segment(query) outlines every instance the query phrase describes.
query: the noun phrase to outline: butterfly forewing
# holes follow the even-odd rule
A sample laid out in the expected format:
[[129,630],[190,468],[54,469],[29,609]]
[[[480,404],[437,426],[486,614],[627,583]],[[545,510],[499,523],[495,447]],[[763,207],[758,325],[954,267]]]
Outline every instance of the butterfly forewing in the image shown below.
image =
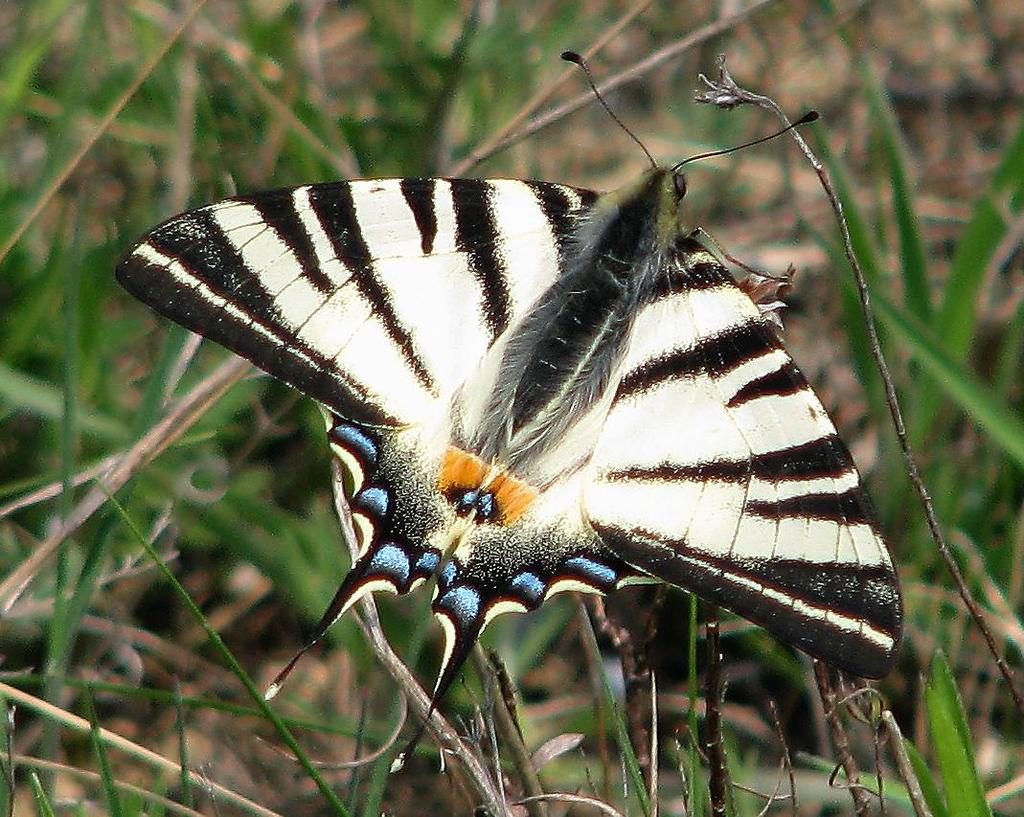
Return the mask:
[[880,676],[889,666],[899,633],[900,602],[897,581],[887,548],[879,536],[856,469],[826,413],[755,304],[735,284],[728,272],[697,242],[682,240],[666,295],[638,314],[620,382],[592,461],[593,479],[584,496],[588,517],[605,542],[626,561],[659,578],[689,588],[758,623],[810,653],[864,676]]
[[231,199],[172,218],[143,238],[118,266],[117,278],[132,293],[163,314],[238,353],[347,418],[388,425],[424,422],[446,408],[453,391],[471,375],[493,342],[555,278],[573,224],[571,216],[591,194],[559,185],[502,180],[393,179],[312,185]]

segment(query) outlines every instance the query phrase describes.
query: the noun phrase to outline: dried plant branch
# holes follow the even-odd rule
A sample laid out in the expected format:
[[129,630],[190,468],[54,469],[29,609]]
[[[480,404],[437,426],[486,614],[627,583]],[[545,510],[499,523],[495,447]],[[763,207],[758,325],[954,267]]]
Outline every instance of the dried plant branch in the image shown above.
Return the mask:
[[791,809],[793,817],[797,817],[799,810],[799,804],[797,794],[791,754],[781,722],[779,718],[777,705],[773,699],[769,699],[768,704],[772,722],[779,740],[783,753],[783,764],[788,777],[790,792]]
[[114,494],[143,467],[184,434],[228,388],[243,377],[252,368],[248,361],[232,356],[179,401],[168,414],[117,460],[74,508],[58,529],[37,546],[32,554],[0,582],[0,616],[7,613],[37,573],[56,552],[62,541],[79,528],[108,501],[108,496]]
[[706,735],[705,746],[710,772],[709,785],[712,813],[717,817],[725,817],[727,811],[729,780],[723,735],[721,705],[723,697],[723,686],[721,668],[722,662],[717,611],[715,605],[705,604],[705,621],[707,656],[708,663],[705,679],[705,715]]
[[609,639],[619,656],[625,687],[625,715],[631,743],[648,789],[651,784],[651,757],[650,753],[651,737],[648,729],[649,713],[655,702],[649,697],[650,681],[650,668],[641,648],[636,646],[628,629],[612,621],[607,615],[603,596],[588,596],[589,608],[599,631]]
[[881,714],[881,722],[890,735],[890,742],[897,768],[904,783],[916,817],[933,817],[927,804],[919,781],[908,756],[901,731],[892,712],[884,709]]
[[[45,484],[0,506],[0,521],[18,511],[58,497],[62,494],[64,487],[63,481],[58,479]],[[70,483],[72,487],[76,488],[94,479],[107,471],[117,462],[119,455],[111,455],[97,462],[78,471],[71,476]]]
[[[407,721],[408,711],[408,701],[404,696],[401,700],[401,710],[395,726],[392,731],[378,748],[351,761],[313,761],[313,765],[319,770],[330,771],[337,771],[361,768],[373,763],[389,752],[396,744]],[[277,745],[267,743],[268,747],[274,752],[293,761],[298,761],[294,754],[287,752]],[[257,740],[263,740],[257,736]]]
[[650,679],[651,723],[649,730],[650,738],[650,772],[647,792],[651,817],[658,817],[659,811],[659,733],[657,685],[655,673],[650,670],[649,675]]
[[[583,654],[595,701],[600,701],[603,695],[601,657],[597,648],[595,635],[593,629],[594,625],[581,594],[576,594],[578,603],[577,610],[577,619],[579,623],[579,633],[583,648]],[[608,738],[608,725],[604,706],[598,704],[595,708],[598,755],[601,761],[602,775],[602,797],[610,800],[613,763]]]
[[[661,65],[681,55],[690,49],[722,34],[771,4],[775,0],[758,0],[748,7],[733,15],[706,25],[669,44],[598,84],[598,91],[605,95],[617,88],[639,80]],[[518,131],[508,125],[452,169],[452,175],[462,175],[485,159],[517,143],[583,107],[594,102],[595,96],[591,91],[587,91],[562,104],[548,110],[532,119]],[[598,49],[594,47],[583,53],[587,57]],[[522,115],[517,115],[510,125],[515,125]],[[560,76],[552,85],[557,85],[563,80]],[[597,42],[599,47],[603,42],[603,38]],[[544,97],[551,95],[549,90]],[[568,69],[570,74],[575,69]]]
[[480,805],[493,815],[511,816],[490,773],[447,720],[437,709],[430,710],[431,699],[399,656],[394,652],[383,631],[371,593],[359,602],[360,613],[358,620],[379,661],[393,678],[408,701],[411,708],[425,725],[446,756],[454,759],[463,769],[480,800]]
[[[89,721],[66,711],[10,685],[0,682],[0,696],[15,702],[68,729],[83,735],[88,735],[91,729]],[[100,739],[105,745],[123,752],[162,771],[172,779],[180,779],[183,772],[180,765],[106,728],[98,729]],[[208,788],[216,799],[250,813],[264,817],[280,817],[277,813],[223,786],[208,780],[199,772],[187,769],[183,771],[196,786]]]
[[[509,680],[496,655],[485,656],[479,643],[474,646],[471,657],[481,680],[491,685],[492,706],[496,731],[502,742],[502,747],[508,751],[526,796],[531,797],[543,795],[544,791],[516,720],[513,707],[508,704],[513,690],[505,688]],[[531,800],[525,803],[530,817],[547,817],[547,810],[543,801]]]
[[527,804],[532,801],[550,801],[584,805],[611,817],[624,817],[622,813],[610,805],[598,799],[584,796],[565,793],[549,793],[525,798],[515,801],[515,804]]
[[[1002,655],[980,608],[974,599],[949,548],[943,531],[938,521],[930,495],[924,482],[909,440],[894,383],[880,345],[867,283],[853,248],[842,206],[825,168],[798,132],[793,130],[791,135],[815,171],[834,211],[841,235],[845,256],[854,276],[871,351],[886,394],[886,400],[911,481],[920,501],[933,541],[966,606],[983,636],[990,652],[1009,689],[1019,714],[1024,718],[1024,700],[1014,681],[1013,674]],[[713,81],[700,75],[708,90],[697,94],[695,99],[725,108],[731,108],[741,104],[752,104],[774,114],[786,124],[790,124],[784,112],[771,98],[750,92],[739,86],[727,71],[723,55],[719,60],[719,76]]]
[[[32,756],[15,754],[11,757],[21,767],[38,769],[82,781],[98,791],[103,785],[103,779],[100,773]],[[161,795],[157,794],[142,786],[115,779],[113,784],[119,793],[134,795],[144,802],[163,809],[166,813],[186,817],[205,817],[202,813]],[[8,817],[14,817],[13,809],[16,800],[12,793],[9,802]]]
[[824,715],[829,728],[834,750],[848,782],[847,787],[854,802],[855,808],[859,817],[870,817],[870,805],[867,793],[859,782],[859,770],[850,750],[847,735],[837,710],[837,697],[829,676],[828,666],[815,658],[814,663],[815,678],[824,709]]

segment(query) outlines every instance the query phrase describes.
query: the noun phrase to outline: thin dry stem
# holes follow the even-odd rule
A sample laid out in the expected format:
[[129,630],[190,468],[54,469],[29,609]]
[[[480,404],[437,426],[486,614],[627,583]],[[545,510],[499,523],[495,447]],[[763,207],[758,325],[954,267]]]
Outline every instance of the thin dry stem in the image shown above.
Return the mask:
[[790,792],[790,798],[792,814],[797,817],[799,810],[799,805],[791,754],[781,722],[779,718],[777,706],[773,699],[769,699],[768,704],[772,722],[779,740],[783,753],[783,764],[788,777]]
[[[497,735],[501,738],[502,746],[510,755],[524,792],[528,798],[543,795],[544,791],[524,741],[512,707],[508,705],[513,691],[505,688],[508,678],[496,655],[486,656],[478,643],[470,654],[480,678],[491,684],[492,708]],[[525,803],[530,817],[547,817],[547,810],[543,801],[531,800]]]
[[[938,521],[930,495],[924,482],[909,440],[894,383],[881,348],[867,283],[853,248],[842,206],[825,168],[798,132],[793,129],[792,136],[814,169],[835,213],[846,257],[855,279],[865,326],[868,332],[870,349],[884,386],[886,401],[911,481],[918,496],[933,540],[963,600],[987,644],[988,648],[1008,687],[1019,714],[1024,718],[1024,700],[1014,681],[1013,674],[1002,655],[978,605],[974,599],[949,548],[943,531]],[[774,114],[788,125],[789,121],[782,109],[771,98],[743,90],[726,70],[724,55],[719,61],[719,77],[713,81],[701,76],[708,90],[697,95],[697,100],[728,108],[743,104],[753,104]]]
[[584,796],[565,793],[549,793],[525,798],[515,801],[515,804],[527,804],[533,801],[544,801],[561,802],[573,804],[585,805],[610,817],[625,817],[622,813],[610,805],[598,799]]
[[881,714],[881,722],[890,735],[890,742],[897,768],[904,783],[916,817],[933,817],[925,799],[921,786],[905,748],[903,736],[893,713],[885,709]]
[[859,769],[850,751],[848,737],[837,710],[837,697],[832,685],[827,665],[815,659],[814,664],[815,679],[824,708],[824,715],[829,728],[834,750],[846,775],[848,789],[854,802],[855,808],[859,817],[870,817],[870,803],[866,792],[859,782]]
[[[0,695],[38,713],[43,717],[81,735],[88,735],[92,729],[89,721],[52,705],[48,702],[0,681]],[[180,765],[102,726],[98,731],[99,739],[108,747],[121,751],[162,771],[172,779],[180,779],[183,770]],[[208,780],[198,771],[184,770],[195,785],[208,788],[216,799],[262,817],[279,817],[278,813],[266,808],[223,786]]]
[[599,596],[588,596],[589,608],[599,631],[608,637],[619,656],[625,687],[625,714],[631,743],[648,790],[651,784],[651,762],[650,747],[651,737],[648,729],[649,711],[654,705],[654,700],[649,698],[650,672],[642,647],[636,646],[628,629],[610,620],[607,615],[603,598]]
[[0,582],[0,616],[6,614],[38,572],[53,556],[63,541],[93,516],[127,481],[171,444],[178,439],[201,418],[205,411],[251,368],[251,364],[241,358],[231,357],[179,401],[170,412],[122,456],[74,508],[58,529],[37,546],[34,552]]
[[723,686],[721,669],[722,661],[717,610],[713,605],[707,603],[705,617],[706,643],[708,664],[705,677],[706,735],[705,745],[710,771],[709,785],[712,813],[718,817],[725,817],[727,810],[729,779],[725,751],[721,709]]
[[[27,768],[34,768],[86,782],[97,791],[102,789],[103,779],[99,773],[61,763],[27,755],[16,754],[11,757],[20,766]],[[157,794],[142,786],[115,779],[113,784],[119,792],[136,796],[141,800],[162,808],[167,813],[184,817],[206,817],[202,813],[161,795]],[[9,799],[8,817],[14,817],[13,809],[16,800],[13,794]]]
[[[690,49],[724,33],[771,4],[775,0],[760,0],[735,15],[710,23],[656,51],[644,59],[615,74],[597,86],[599,92],[605,95],[617,88],[639,80],[661,65],[678,57]],[[588,91],[533,118],[519,130],[512,132],[511,126],[505,126],[499,134],[506,134],[502,138],[492,137],[464,160],[455,165],[452,171],[453,175],[462,175],[485,159],[506,149],[594,101],[595,97],[593,92]],[[587,58],[598,49],[594,48],[583,52]],[[567,74],[573,73],[574,69],[567,69]],[[561,83],[561,76],[553,85]]]

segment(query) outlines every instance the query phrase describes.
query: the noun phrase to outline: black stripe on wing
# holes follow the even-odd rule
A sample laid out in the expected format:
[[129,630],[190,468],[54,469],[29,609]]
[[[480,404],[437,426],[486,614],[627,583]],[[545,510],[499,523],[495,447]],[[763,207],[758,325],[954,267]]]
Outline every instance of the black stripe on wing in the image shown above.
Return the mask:
[[745,482],[754,477],[768,481],[807,480],[839,477],[850,472],[854,463],[838,435],[833,434],[807,442],[765,453],[753,454],[749,459],[735,460],[722,459],[690,465],[664,463],[654,467],[636,467],[614,470],[602,475],[602,479],[609,480],[673,481],[678,480],[702,481],[707,480],[735,483]]
[[337,286],[321,269],[311,239],[296,210],[294,200],[294,190],[279,190],[268,193],[249,196],[239,199],[240,203],[248,204],[256,210],[269,228],[273,229],[280,240],[290,250],[301,269],[302,274],[319,293],[328,294],[334,291]]
[[776,370],[750,381],[738,390],[727,402],[727,407],[732,408],[752,400],[767,396],[779,396],[796,393],[809,387],[794,362],[790,359],[783,366]]
[[766,328],[757,321],[749,321],[702,339],[692,346],[684,349],[676,349],[644,363],[625,375],[619,385],[616,401],[643,392],[668,380],[695,377],[702,374],[720,376],[744,363],[761,356],[777,346],[769,342]]
[[685,269],[673,269],[670,273],[659,275],[644,304],[654,303],[668,297],[684,292],[714,289],[723,286],[734,284],[734,280],[726,269],[719,264],[702,262]]
[[331,243],[336,255],[352,273],[352,280],[391,339],[402,352],[406,362],[419,383],[430,394],[437,395],[437,384],[418,351],[410,333],[397,316],[389,293],[374,271],[372,258],[364,238],[356,213],[351,185],[346,184],[328,186],[312,186],[308,187],[310,204],[321,226]]
[[[391,425],[397,422],[384,408],[367,401],[367,396],[340,371],[334,363],[286,329],[272,297],[264,289],[207,210],[199,210],[170,219],[150,232],[119,262],[115,277],[130,293],[161,314],[241,355],[262,369],[345,416],[356,416],[373,425]],[[241,316],[204,296],[190,281],[182,281],[172,272],[171,264],[179,264],[188,278],[229,302]],[[147,247],[170,260],[166,264],[146,256]]]
[[[901,629],[901,601],[896,577],[889,565],[865,565],[842,562],[822,563],[776,558],[731,560],[690,549],[684,541],[668,541],[640,528],[627,531],[615,527],[595,524],[596,533],[618,554],[638,568],[650,571],[656,559],[656,576],[687,589],[750,620],[803,651],[858,676],[873,678],[884,676],[893,663]],[[874,633],[868,636],[858,631],[858,621]]]
[[435,200],[436,179],[403,178],[400,182],[400,188],[404,198],[412,213],[421,237],[421,250],[424,256],[432,254],[438,228]]
[[561,185],[536,181],[531,181],[526,183],[536,195],[538,203],[550,226],[559,252],[560,268],[565,268],[567,260],[566,256],[571,247],[571,239],[579,226],[582,215],[599,197],[596,192],[575,188],[571,189],[579,198],[579,205],[570,198],[570,190]]
[[491,203],[492,189],[486,181],[467,179],[451,179],[450,183],[454,206],[456,226],[455,245],[467,254],[471,271],[476,278],[482,292],[483,317],[493,340],[503,332],[511,320],[512,306],[507,280],[509,273],[497,243],[499,234]]
[[862,487],[858,485],[840,493],[825,492],[808,494],[770,501],[747,500],[744,505],[744,511],[767,519],[802,518],[834,521],[841,524],[855,524],[874,525],[874,521],[866,499],[866,495]]

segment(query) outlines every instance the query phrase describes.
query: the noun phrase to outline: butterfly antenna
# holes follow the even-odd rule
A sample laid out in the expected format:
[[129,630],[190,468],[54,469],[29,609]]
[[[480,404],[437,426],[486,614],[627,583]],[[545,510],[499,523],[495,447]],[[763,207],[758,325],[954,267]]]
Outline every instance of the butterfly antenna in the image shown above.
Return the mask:
[[672,169],[674,171],[691,162],[707,158],[726,154],[741,150],[770,140],[800,126],[816,121],[819,117],[818,111],[812,110],[806,113],[799,119],[776,132],[734,147],[703,153],[685,159],[676,164]]
[[595,84],[589,65],[581,55],[575,52],[566,50],[560,55],[563,60],[574,63],[581,68],[595,96],[607,113],[632,140],[641,148],[653,167],[657,168],[658,164],[652,155],[643,143],[635,134],[615,113],[608,104]]

